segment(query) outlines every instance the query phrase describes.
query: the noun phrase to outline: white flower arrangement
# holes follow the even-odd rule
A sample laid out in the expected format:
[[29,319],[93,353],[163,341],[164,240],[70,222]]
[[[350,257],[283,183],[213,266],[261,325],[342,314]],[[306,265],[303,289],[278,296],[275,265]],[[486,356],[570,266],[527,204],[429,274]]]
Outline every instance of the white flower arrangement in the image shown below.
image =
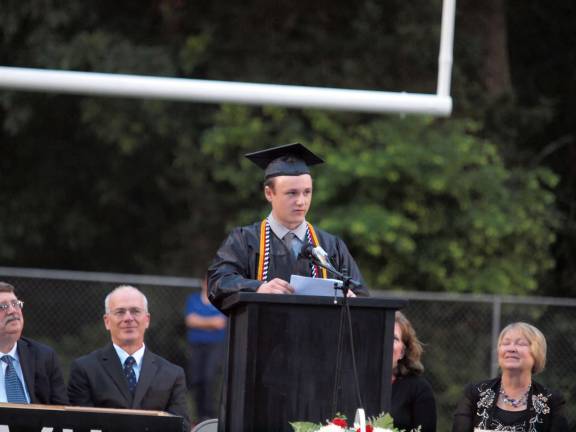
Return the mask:
[[[308,422],[296,422],[290,423],[294,432],[360,432],[360,427],[356,424],[352,427],[349,426],[347,421],[346,416],[337,413],[335,418],[331,420],[327,420],[325,425]],[[394,427],[392,417],[388,414],[383,413],[376,417],[369,418],[366,424],[366,432],[407,432],[405,431],[401,431]],[[420,428],[411,430],[410,432],[419,432]]]

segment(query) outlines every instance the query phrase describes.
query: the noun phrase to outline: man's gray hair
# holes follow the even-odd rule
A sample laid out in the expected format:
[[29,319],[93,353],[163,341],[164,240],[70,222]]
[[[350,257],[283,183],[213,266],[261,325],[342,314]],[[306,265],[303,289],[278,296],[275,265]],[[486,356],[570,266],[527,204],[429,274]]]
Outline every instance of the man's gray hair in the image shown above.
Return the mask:
[[0,281],[0,292],[6,292],[15,293],[15,289],[14,286],[8,283]]
[[110,301],[110,298],[116,291],[124,289],[130,289],[135,290],[142,295],[144,303],[144,306],[145,312],[148,312],[148,301],[146,296],[137,288],[133,286],[129,285],[120,285],[113,289],[105,298],[104,303],[105,309],[105,313],[108,314],[110,313],[110,309],[109,305]]

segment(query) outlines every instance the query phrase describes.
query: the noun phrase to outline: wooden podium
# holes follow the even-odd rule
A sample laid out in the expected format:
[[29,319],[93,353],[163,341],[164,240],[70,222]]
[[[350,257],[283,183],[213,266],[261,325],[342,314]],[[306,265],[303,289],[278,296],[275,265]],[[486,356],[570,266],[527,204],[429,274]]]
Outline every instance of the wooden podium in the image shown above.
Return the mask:
[[[228,350],[218,428],[219,432],[267,431],[288,432],[292,430],[288,422],[299,421],[321,422],[335,415],[332,408],[339,326],[342,300],[329,297],[236,293],[225,300],[223,307],[229,314]],[[407,300],[376,298],[350,298],[350,303],[359,385],[366,414],[371,416],[390,411],[394,312],[407,304]],[[345,325],[342,363],[337,410],[352,419],[358,406],[355,388],[350,350],[348,326]]]
[[75,432],[87,432],[91,431],[114,432],[182,432],[184,418],[164,412],[156,411],[121,409],[82,407],[60,406],[29,404],[0,403],[0,430],[8,430],[12,432],[26,432],[30,431],[39,432],[46,428],[53,428],[53,432],[59,432],[65,429]]

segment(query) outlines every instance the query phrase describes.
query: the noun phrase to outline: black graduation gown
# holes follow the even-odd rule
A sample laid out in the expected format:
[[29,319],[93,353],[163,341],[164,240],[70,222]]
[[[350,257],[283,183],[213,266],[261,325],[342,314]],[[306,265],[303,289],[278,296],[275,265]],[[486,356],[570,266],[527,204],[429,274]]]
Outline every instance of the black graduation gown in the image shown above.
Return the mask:
[[[255,292],[264,281],[257,280],[258,264],[260,252],[260,231],[261,221],[251,225],[235,228],[221,246],[208,270],[208,291],[210,300],[216,307],[221,308],[223,299],[238,291]],[[302,257],[295,258],[282,241],[270,230],[270,255],[268,275],[268,281],[277,278],[289,281],[292,274],[307,276],[311,275],[309,259]],[[363,296],[369,295],[358,267],[343,241],[337,237],[319,229],[315,229],[320,246],[327,252],[334,267],[341,272],[345,269],[352,279],[361,282],[361,286],[353,289],[356,295]]]

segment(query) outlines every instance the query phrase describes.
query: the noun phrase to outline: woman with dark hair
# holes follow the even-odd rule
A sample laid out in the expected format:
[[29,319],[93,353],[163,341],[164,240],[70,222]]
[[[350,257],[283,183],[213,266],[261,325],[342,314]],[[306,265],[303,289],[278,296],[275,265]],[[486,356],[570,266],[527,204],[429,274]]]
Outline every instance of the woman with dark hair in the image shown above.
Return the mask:
[[409,320],[400,312],[396,312],[394,334],[393,357],[392,394],[391,416],[393,416],[395,428],[408,431],[421,427],[420,432],[435,432],[437,419],[435,398],[431,386],[421,375],[424,369],[420,359],[423,351],[422,344],[417,338],[416,333]]
[[509,325],[501,331],[498,342],[498,362],[502,373],[499,377],[468,385],[454,415],[453,432],[513,431],[518,432],[568,432],[567,421],[563,413],[565,401],[561,394],[550,390],[533,380],[533,376],[545,368],[547,347],[545,337],[535,326],[522,322],[516,322]]

